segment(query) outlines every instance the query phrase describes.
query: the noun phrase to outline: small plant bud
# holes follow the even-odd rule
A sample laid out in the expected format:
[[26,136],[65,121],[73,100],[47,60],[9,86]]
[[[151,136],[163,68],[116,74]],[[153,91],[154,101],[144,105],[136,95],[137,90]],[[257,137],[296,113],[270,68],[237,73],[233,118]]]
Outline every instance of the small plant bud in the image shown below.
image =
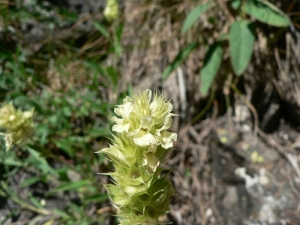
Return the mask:
[[105,18],[109,21],[113,21],[114,20],[118,17],[119,13],[118,2],[117,0],[107,0],[107,3],[105,8],[104,13]]

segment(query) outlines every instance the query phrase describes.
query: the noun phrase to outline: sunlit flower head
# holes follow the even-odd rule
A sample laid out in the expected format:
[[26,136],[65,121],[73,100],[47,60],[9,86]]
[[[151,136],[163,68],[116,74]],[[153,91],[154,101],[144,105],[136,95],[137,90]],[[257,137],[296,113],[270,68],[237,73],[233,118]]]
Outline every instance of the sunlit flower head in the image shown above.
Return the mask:
[[118,133],[126,132],[129,137],[133,138],[135,144],[139,146],[144,147],[152,145],[160,145],[164,148],[169,148],[173,146],[173,142],[176,141],[177,137],[176,133],[172,133],[165,130],[170,128],[174,114],[171,113],[173,107],[170,102],[166,102],[164,98],[160,95],[156,94],[155,93],[152,99],[152,93],[149,89],[133,97],[133,100],[129,97],[125,98],[122,105],[117,106],[115,112],[119,117],[113,117],[112,121],[116,123],[113,127],[113,131],[120,132]]
[[0,127],[1,127],[6,131],[0,135],[4,135],[5,144],[7,150],[13,145],[11,144],[15,144],[19,143],[30,136],[33,132],[33,109],[29,111],[24,111],[18,110],[13,106],[12,102],[8,104],[3,104],[3,105],[0,109]]
[[164,158],[169,148],[173,147],[173,143],[177,138],[177,134],[172,132],[168,131],[172,123],[172,118],[175,114],[171,113],[173,107],[171,103],[165,100],[162,96],[155,93],[153,97],[151,90],[145,90],[132,98],[127,97],[123,100],[123,104],[116,106],[114,111],[116,115],[111,119],[114,123],[112,129],[115,133],[113,139],[109,148],[104,148],[98,152],[103,153],[113,162],[115,171],[108,174],[113,178],[114,184],[105,185],[110,198],[114,204],[119,210],[121,225],[141,224],[150,225],[158,224],[158,217],[166,213],[169,205],[170,199],[174,192],[171,183],[160,173],[164,170],[160,167],[161,162]]

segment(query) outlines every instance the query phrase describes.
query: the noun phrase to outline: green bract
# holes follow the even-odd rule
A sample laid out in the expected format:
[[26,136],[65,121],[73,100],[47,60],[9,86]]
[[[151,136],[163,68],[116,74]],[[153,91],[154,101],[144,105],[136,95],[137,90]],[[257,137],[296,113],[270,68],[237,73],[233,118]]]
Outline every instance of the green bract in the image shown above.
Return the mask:
[[115,168],[115,172],[110,173],[114,180],[115,184],[105,186],[111,199],[120,212],[121,225],[142,225],[158,224],[158,218],[167,212],[169,204],[170,198],[174,193],[171,183],[160,173],[164,170],[159,167],[160,163],[164,158],[169,148],[173,146],[173,142],[177,140],[177,134],[167,131],[170,127],[172,123],[172,118],[175,114],[171,113],[173,107],[170,102],[166,102],[164,98],[158,94],[154,94],[153,99],[151,90],[147,90],[132,98],[127,97],[123,100],[123,104],[116,107],[114,111],[118,116],[111,118],[115,124],[112,128],[116,133],[110,147],[98,152],[103,153],[114,163]]
[[16,109],[11,102],[11,103],[7,104],[3,104],[3,105],[0,109],[0,127],[4,128],[5,129],[5,133],[0,133],[0,134],[5,136],[4,140],[5,138],[6,149],[9,150],[12,145],[12,144],[16,144],[21,142],[23,140],[30,137],[30,136],[33,132],[33,109],[29,111],[24,111],[24,112]]

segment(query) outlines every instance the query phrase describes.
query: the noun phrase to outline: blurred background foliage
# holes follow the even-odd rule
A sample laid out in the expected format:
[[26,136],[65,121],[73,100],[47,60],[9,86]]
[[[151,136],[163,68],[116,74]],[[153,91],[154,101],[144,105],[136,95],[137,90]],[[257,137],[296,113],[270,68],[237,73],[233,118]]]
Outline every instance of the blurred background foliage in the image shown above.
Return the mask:
[[[0,64],[0,84],[1,102],[12,102],[17,108],[25,110],[33,107],[35,111],[35,117],[34,121],[35,133],[29,141],[16,146],[11,151],[5,152],[3,140],[1,145],[0,186],[0,224],[9,224],[20,220],[24,224],[103,224],[104,218],[98,210],[108,205],[108,198],[102,185],[104,178],[97,175],[100,166],[110,168],[101,155],[93,153],[107,144],[107,137],[111,136],[110,131],[112,110],[119,98],[117,92],[119,72],[117,67],[118,61],[122,51],[119,43],[122,33],[122,24],[118,22],[113,24],[105,21],[102,15],[102,10],[105,5],[104,1],[87,16],[79,17],[83,9],[72,8],[64,1],[1,1],[0,6]],[[110,64],[104,62],[109,56],[114,61]],[[108,213],[112,210],[109,208],[103,211]]]
[[[189,108],[176,97],[169,95],[174,102],[175,113],[182,116],[175,125],[174,130],[178,130],[189,121],[198,122],[211,106],[216,92],[227,93],[230,88],[237,93],[234,85],[239,83],[239,76],[245,74],[244,81],[252,88],[262,80],[268,79],[274,61],[273,48],[290,26],[298,25],[299,15],[289,17],[280,7],[292,10],[284,5],[256,0],[206,1],[175,1],[119,1],[119,14],[105,18],[103,13],[106,5],[105,1],[47,0],[1,0],[0,5],[0,94],[1,102],[12,102],[16,107],[24,110],[35,109],[35,133],[30,140],[6,152],[3,140],[1,145],[0,158],[0,224],[8,224],[20,221],[30,225],[39,224],[115,224],[115,218],[108,215],[114,214],[102,184],[110,182],[106,176],[100,176],[96,173],[112,170],[109,163],[101,154],[93,154],[108,144],[107,138],[111,137],[110,128],[114,105],[118,104],[124,97],[139,89],[154,88],[168,91],[165,85],[171,87],[172,74],[177,73],[183,68],[186,72],[187,96]],[[267,71],[265,77],[259,78],[254,72],[265,66],[261,73]],[[264,19],[265,14],[272,15],[275,19]],[[226,101],[228,109],[231,103],[228,97]],[[279,25],[274,27],[277,18]],[[211,98],[205,97],[210,93]]]

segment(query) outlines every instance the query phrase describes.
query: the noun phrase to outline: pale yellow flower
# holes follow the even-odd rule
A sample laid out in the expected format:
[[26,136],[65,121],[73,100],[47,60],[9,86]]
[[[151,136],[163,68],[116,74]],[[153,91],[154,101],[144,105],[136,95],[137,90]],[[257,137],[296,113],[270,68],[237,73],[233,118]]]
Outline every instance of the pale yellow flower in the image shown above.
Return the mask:
[[25,139],[30,137],[30,136],[33,132],[33,109],[29,111],[25,111],[17,110],[13,105],[11,101],[9,104],[3,104],[3,105],[0,109],[0,127],[4,128],[6,132],[0,134],[4,136],[5,143],[7,151],[11,146],[13,145],[11,144],[15,144],[19,143]]
[[165,102],[164,98],[155,94],[152,100],[152,94],[151,90],[147,90],[132,99],[128,97],[123,101],[123,105],[118,106],[115,110],[116,114],[122,118],[113,117],[113,121],[116,123],[113,127],[113,131],[120,133],[125,132],[133,139],[135,144],[139,146],[144,147],[154,145],[160,145],[164,148],[169,148],[173,146],[173,142],[177,140],[177,134],[165,131],[170,128],[172,121],[172,116],[175,116],[171,112],[173,108],[172,104],[169,102]]
[[118,1],[116,0],[107,0],[107,3],[104,11],[104,15],[106,19],[111,21],[112,20],[116,19],[118,17],[119,13]]
[[168,102],[160,95],[154,94],[149,90],[145,90],[132,98],[127,97],[123,100],[123,104],[116,107],[114,111],[116,115],[112,119],[114,123],[112,130],[117,133],[113,136],[113,141],[109,148],[102,149],[99,153],[105,153],[114,164],[115,172],[108,173],[113,177],[114,184],[105,185],[110,198],[118,209],[122,225],[143,224],[158,224],[158,218],[167,212],[171,196],[175,194],[171,184],[160,172],[164,170],[159,167],[169,148],[173,146],[173,142],[177,140],[177,134],[172,132],[168,131],[172,123],[172,117],[175,115],[171,113],[173,108],[172,104]]

